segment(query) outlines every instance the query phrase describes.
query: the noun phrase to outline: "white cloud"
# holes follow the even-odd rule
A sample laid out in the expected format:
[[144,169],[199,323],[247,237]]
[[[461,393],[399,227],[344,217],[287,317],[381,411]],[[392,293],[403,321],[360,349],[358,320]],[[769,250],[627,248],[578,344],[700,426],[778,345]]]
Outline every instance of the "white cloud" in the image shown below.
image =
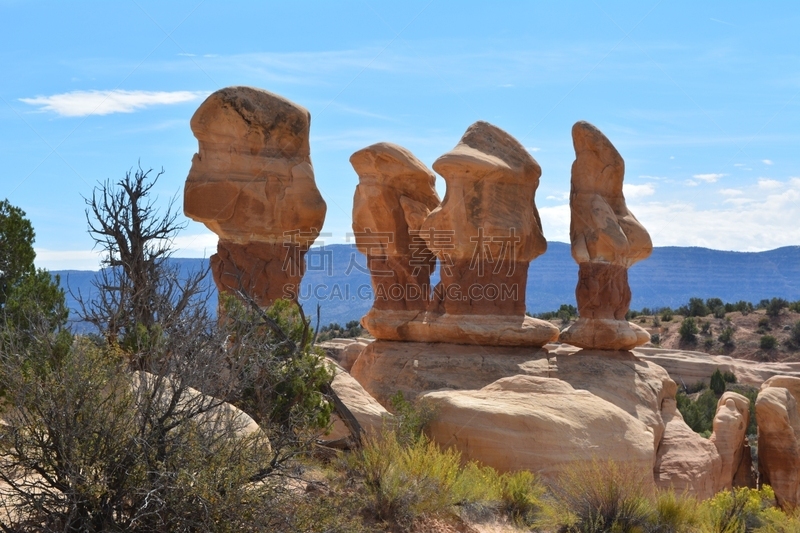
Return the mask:
[[[655,246],[698,246],[723,250],[752,251],[763,251],[785,246],[796,246],[800,244],[800,226],[796,222],[800,217],[800,178],[794,177],[781,184],[783,188],[769,190],[753,188],[743,192],[747,197],[733,194],[722,203],[707,207],[708,203],[699,198],[697,204],[685,201],[668,202],[656,201],[639,201],[630,209],[649,232]],[[539,207],[546,239],[553,241],[569,242],[569,205]],[[733,193],[736,189],[722,189]]]
[[800,226],[796,222],[800,217],[800,179],[783,184],[783,190],[774,190],[757,189],[748,193],[748,198],[728,198],[722,206],[705,209],[690,202],[652,202],[635,205],[633,212],[648,230],[656,246],[699,246],[722,250],[759,251],[800,244]]
[[712,183],[716,182],[727,174],[717,173],[708,173],[706,174],[696,174],[691,177],[695,178],[695,179],[703,181],[707,183]]
[[570,242],[569,230],[570,222],[570,209],[568,204],[554,206],[546,206],[538,208],[542,222],[542,228],[545,236],[549,241]]
[[35,263],[37,267],[52,270],[98,270],[100,267],[100,252],[97,250],[74,250],[60,251],[44,249],[35,249],[36,256]]
[[773,161],[768,159],[763,159],[762,162],[763,164],[768,165],[768,166],[773,165]]
[[201,233],[192,235],[179,235],[173,241],[174,256],[178,257],[209,257],[215,253],[218,241],[218,236],[211,231],[205,230]]
[[527,150],[530,152],[538,152],[542,149],[538,147],[526,147],[526,151]]
[[719,193],[724,196],[738,196],[744,194],[742,190],[736,189],[721,189],[720,188]]
[[667,179],[667,178],[655,176],[647,175],[639,175],[639,179],[644,179],[658,181],[663,181]]
[[546,196],[546,199],[551,200],[555,200],[564,201],[569,199],[569,194],[571,194],[567,191],[568,192],[562,192],[551,195]]
[[115,113],[129,113],[155,105],[167,105],[183,103],[199,99],[209,93],[198,91],[128,91],[122,90],[102,91],[94,90],[92,91],[76,91],[48,96],[39,96],[32,98],[21,98],[22,102],[39,107],[40,111],[51,111],[63,116],[74,117],[92,115],[105,115]]
[[742,163],[736,163],[735,162],[734,167],[743,167],[746,165]]
[[774,190],[782,188],[785,184],[782,182],[776,180],[764,178],[759,178],[758,183],[758,188],[764,190]]
[[652,184],[643,184],[641,185],[624,183],[623,186],[623,194],[628,199],[634,199],[651,196],[655,193],[655,186]]
[[699,184],[699,183],[693,180],[687,179],[684,183],[688,186],[693,187],[698,186]]

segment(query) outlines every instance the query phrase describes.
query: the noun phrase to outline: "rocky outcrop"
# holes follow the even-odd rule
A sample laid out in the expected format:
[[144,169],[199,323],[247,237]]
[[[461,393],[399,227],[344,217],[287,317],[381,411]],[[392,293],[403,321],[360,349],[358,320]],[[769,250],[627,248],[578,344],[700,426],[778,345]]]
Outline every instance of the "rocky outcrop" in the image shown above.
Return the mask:
[[[384,407],[368,394],[358,382],[338,365],[331,364],[335,375],[331,385],[332,389],[356,419],[364,432],[368,434],[379,434],[385,421],[392,416]],[[333,414],[330,431],[324,438],[332,441],[351,436],[350,431],[338,415]]]
[[650,342],[649,334],[640,327],[624,320],[632,298],[627,275],[628,267],[650,255],[653,246],[648,233],[628,209],[623,195],[624,161],[610,141],[594,126],[586,122],[577,122],[572,130],[576,159],[572,166],[570,201],[571,216],[570,233],[573,257],[579,266],[579,278],[576,290],[576,296],[580,318],[561,333],[560,340],[578,347],[611,350],[626,350]]
[[351,370],[353,365],[365,347],[375,340],[374,339],[360,338],[337,338],[315,344],[316,346],[324,350],[325,354],[333,360],[347,372]]
[[728,490],[735,486],[755,486],[750,448],[746,435],[750,417],[750,401],[743,395],[730,391],[724,393],[720,398],[717,405],[717,410],[713,423],[713,431],[709,440],[717,449],[721,462],[721,469],[715,491]]
[[665,425],[665,431],[657,451],[654,473],[655,484],[658,488],[667,490],[671,489],[678,493],[691,493],[702,499],[712,496],[716,491],[722,471],[722,462],[716,447],[709,439],[705,439],[687,426],[679,412],[674,398],[669,398],[664,401],[661,412]]
[[[728,487],[754,485],[750,452],[745,433],[749,420],[749,402],[744,396],[728,391],[719,400],[712,436],[706,439],[688,428],[676,406],[677,386],[662,367],[639,357],[639,352],[583,350],[564,345],[549,345],[542,349],[380,341],[367,345],[353,367],[353,375],[378,402],[388,405],[389,398],[399,390],[405,397],[421,397],[436,403],[437,415],[430,427],[431,436],[440,444],[457,447],[467,459],[474,459],[504,470],[526,468],[549,475],[566,463],[597,457],[632,461],[661,488],[688,491],[704,499]],[[641,442],[646,434],[647,454]]]
[[299,283],[304,271],[304,255],[318,235],[325,217],[326,205],[316,186],[310,157],[309,136],[310,115],[307,110],[281,97],[263,90],[247,87],[228,87],[215,92],[204,101],[191,119],[191,128],[199,143],[184,189],[184,213],[192,219],[203,223],[220,237],[217,253],[210,258],[215,282],[220,293],[244,291],[262,306],[267,306],[279,298],[296,299]]
[[736,359],[728,356],[712,355],[706,353],[690,351],[640,347],[635,350],[640,358],[662,366],[677,383],[684,385],[691,385],[701,381],[708,383],[712,374],[718,369],[722,372],[729,372],[735,375],[738,383],[756,387],[760,387],[765,381],[774,376],[787,376],[800,378],[800,363],[783,362],[779,363],[767,363]]
[[758,461],[760,481],[773,487],[778,504],[785,509],[795,509],[800,503],[800,414],[798,414],[797,399],[800,392],[800,378],[781,376],[776,376],[763,383],[756,402],[756,412],[758,427]]
[[431,437],[442,446],[455,446],[466,458],[476,459],[501,471],[528,469],[546,477],[555,477],[567,464],[585,460],[599,459],[626,462],[641,472],[649,472],[653,465],[653,433],[649,427],[620,408],[584,390],[577,390],[566,382],[553,378],[519,375],[498,380],[478,390],[429,392],[422,397],[434,404],[437,415],[429,429]]

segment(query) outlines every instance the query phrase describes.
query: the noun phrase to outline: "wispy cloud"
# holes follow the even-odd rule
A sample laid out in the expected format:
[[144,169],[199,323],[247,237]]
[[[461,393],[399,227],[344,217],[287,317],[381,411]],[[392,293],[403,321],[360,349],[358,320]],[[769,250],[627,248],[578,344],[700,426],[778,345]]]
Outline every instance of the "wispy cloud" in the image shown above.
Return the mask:
[[769,159],[764,159],[763,158],[762,163],[769,166],[773,165],[773,161]]
[[644,184],[640,185],[634,184],[627,184],[623,184],[623,193],[627,199],[636,199],[651,196],[655,193],[655,186],[652,184]]
[[526,147],[526,151],[527,150],[532,153],[538,152],[541,151],[541,148],[537,147]]
[[720,189],[718,193],[724,196],[739,196],[743,194],[744,194],[742,190],[736,189],[732,189],[728,188],[730,189]]
[[692,176],[694,179],[703,181],[707,183],[714,183],[716,182],[727,174],[717,173],[708,173],[706,174],[696,174]]
[[779,181],[771,179],[763,178],[759,178],[758,183],[758,188],[764,190],[776,190],[782,188],[785,184]]
[[105,91],[93,90],[91,91],[76,91],[46,96],[39,96],[32,98],[20,98],[21,102],[38,107],[40,111],[50,111],[66,117],[77,117],[91,115],[106,115],[114,113],[129,113],[149,107],[159,105],[171,105],[193,101],[209,94],[202,91],[135,91],[117,90]]

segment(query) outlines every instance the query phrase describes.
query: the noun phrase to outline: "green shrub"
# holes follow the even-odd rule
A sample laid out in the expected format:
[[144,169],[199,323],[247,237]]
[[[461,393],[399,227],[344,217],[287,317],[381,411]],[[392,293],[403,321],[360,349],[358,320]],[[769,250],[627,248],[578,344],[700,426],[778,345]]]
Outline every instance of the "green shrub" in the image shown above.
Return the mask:
[[774,336],[770,335],[763,335],[760,339],[760,348],[763,350],[770,350],[774,349],[777,345],[777,340]]
[[765,523],[763,511],[775,505],[774,493],[769,486],[765,486],[760,490],[743,487],[721,492],[700,504],[700,511],[703,521],[703,529],[711,533],[743,533],[755,530]]
[[392,420],[392,427],[397,439],[403,444],[408,444],[421,438],[426,427],[433,419],[436,411],[432,403],[422,400],[414,402],[407,401],[400,390],[389,399],[395,416]]
[[661,340],[660,335],[661,334],[655,333],[650,335],[650,342],[655,345],[660,345]]
[[718,398],[714,391],[709,389],[704,392],[695,400],[693,400],[683,392],[679,392],[676,396],[677,406],[683,417],[687,425],[695,432],[701,434],[712,431],[713,427],[713,420],[716,413]]
[[701,321],[700,324],[700,332],[705,335],[709,335],[711,331],[711,326],[710,322],[706,321]]
[[545,493],[545,487],[539,481],[534,474],[528,471],[518,471],[501,475],[501,496],[503,509],[516,525],[529,527],[534,525],[543,506],[543,497]]
[[790,331],[790,343],[796,348],[800,348],[800,321],[799,321],[793,325]]
[[710,313],[709,309],[701,298],[690,298],[689,302],[687,306],[688,311],[687,315],[691,317],[704,317]]
[[679,331],[680,338],[682,342],[689,343],[696,343],[696,337],[699,331],[697,327],[695,319],[691,317],[686,317],[682,322]]
[[687,533],[695,531],[700,522],[698,503],[694,497],[685,494],[678,495],[672,490],[657,493],[654,508],[650,521],[646,530],[652,533]]
[[775,318],[779,316],[783,308],[788,307],[789,303],[785,299],[779,298],[772,298],[765,307],[766,308],[766,312],[769,317]]
[[717,368],[711,376],[710,381],[709,387],[718,397],[722,395],[725,391],[726,384],[721,371]]
[[673,317],[673,311],[668,307],[661,310],[661,320],[665,322],[669,322],[672,321]]
[[734,331],[732,327],[726,325],[722,330],[717,340],[722,343],[724,346],[729,348],[734,346]]

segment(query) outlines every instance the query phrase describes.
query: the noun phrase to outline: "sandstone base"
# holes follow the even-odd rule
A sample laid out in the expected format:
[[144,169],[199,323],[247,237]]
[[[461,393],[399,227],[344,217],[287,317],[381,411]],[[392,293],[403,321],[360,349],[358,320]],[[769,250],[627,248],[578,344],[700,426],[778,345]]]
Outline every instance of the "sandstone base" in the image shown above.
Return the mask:
[[559,337],[560,342],[583,348],[602,350],[629,350],[650,342],[650,334],[638,325],[623,320],[603,319],[580,318],[562,332]]
[[362,324],[375,338],[383,340],[423,342],[437,342],[458,344],[496,346],[540,347],[557,339],[559,334],[558,329],[548,322],[526,316],[522,317],[499,315],[476,315],[478,316],[423,313],[412,311],[387,311],[373,309],[362,319]]

